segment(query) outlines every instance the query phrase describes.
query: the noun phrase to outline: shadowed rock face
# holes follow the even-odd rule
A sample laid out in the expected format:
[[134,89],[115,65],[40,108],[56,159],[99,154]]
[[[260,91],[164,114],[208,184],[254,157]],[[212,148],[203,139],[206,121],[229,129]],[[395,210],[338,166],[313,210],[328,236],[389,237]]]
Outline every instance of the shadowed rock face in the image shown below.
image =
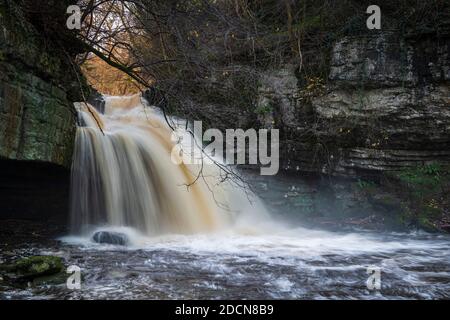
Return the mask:
[[[69,176],[76,126],[75,110],[72,101],[80,101],[80,81],[76,73],[76,67],[71,64],[69,57],[75,56],[77,48],[66,42],[62,36],[66,32],[64,28],[67,6],[70,1],[44,1],[22,0],[17,1],[5,0],[0,3],[0,189],[0,218],[16,218],[45,219],[52,214],[67,214]],[[62,45],[68,46],[62,50]]]
[[354,37],[346,37],[335,44],[332,55],[331,69],[329,77],[336,85],[345,86],[363,86],[367,88],[394,87],[414,87],[434,83],[450,81],[450,68],[449,43],[444,39],[423,38],[411,39],[401,39],[397,34],[385,32],[374,36]]
[[[68,53],[64,53],[51,36],[37,29],[34,25],[34,18],[27,15],[25,8],[32,5],[32,1],[6,1],[0,5],[0,26],[2,30],[0,36],[0,157],[7,159],[48,162],[66,167],[70,167],[75,131],[75,113],[71,101],[77,98],[78,82],[73,68],[68,60]],[[55,15],[64,17],[64,1],[52,7]]]
[[69,198],[70,170],[47,163],[39,162],[18,161],[8,160],[0,160],[0,219],[26,219],[38,221],[49,221],[49,218],[58,222],[66,223],[69,207]]
[[316,94],[306,103],[297,98],[300,89],[295,84],[295,75],[292,69],[278,70],[264,73],[259,92],[259,106],[270,105],[272,110],[262,118],[262,124],[275,123],[274,127],[283,128],[282,156],[285,168],[353,176],[363,172],[381,172],[400,169],[430,162],[450,163],[450,125],[450,42],[442,39],[401,39],[394,34],[382,33],[368,37],[349,37],[337,42],[333,48],[328,85],[320,94]]
[[0,127],[2,132],[0,136],[0,156],[7,159],[48,162],[67,167],[70,167],[75,126],[74,125],[75,119],[72,108],[64,91],[33,75],[19,71],[11,65],[0,63]]

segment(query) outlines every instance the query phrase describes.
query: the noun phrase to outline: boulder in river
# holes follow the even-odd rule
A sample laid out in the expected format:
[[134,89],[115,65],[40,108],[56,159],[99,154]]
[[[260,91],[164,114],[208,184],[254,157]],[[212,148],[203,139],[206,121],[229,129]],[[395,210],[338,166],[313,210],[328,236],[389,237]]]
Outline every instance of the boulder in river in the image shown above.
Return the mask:
[[33,282],[37,279],[52,277],[56,275],[63,274],[65,270],[65,267],[62,258],[51,256],[31,256],[33,257],[22,258],[10,264],[0,266],[0,272],[5,280],[14,284]]
[[128,236],[122,233],[117,232],[103,231],[97,231],[99,232],[95,232],[93,236],[93,240],[98,243],[104,244],[108,244],[126,246],[129,242],[129,240]]

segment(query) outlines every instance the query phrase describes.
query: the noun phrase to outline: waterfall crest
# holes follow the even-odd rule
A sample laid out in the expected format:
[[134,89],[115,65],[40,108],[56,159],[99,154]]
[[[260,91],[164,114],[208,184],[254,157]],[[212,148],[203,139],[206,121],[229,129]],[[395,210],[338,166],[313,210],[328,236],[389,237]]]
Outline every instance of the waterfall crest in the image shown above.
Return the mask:
[[[230,225],[239,211],[249,211],[249,207],[255,206],[238,194],[228,183],[216,183],[220,178],[219,168],[214,165],[209,165],[199,169],[199,165],[176,164],[171,161],[171,152],[175,142],[171,141],[172,131],[158,110],[147,106],[140,95],[125,97],[106,97],[105,111],[102,115],[87,103],[76,103],[81,123],[77,130],[72,171],[71,198],[71,221],[72,231],[76,233],[88,232],[92,227],[105,225],[134,227],[146,235],[155,235],[167,233],[184,233],[211,232]],[[206,178],[196,180],[199,170],[204,170]],[[225,210],[219,203],[234,203]]]

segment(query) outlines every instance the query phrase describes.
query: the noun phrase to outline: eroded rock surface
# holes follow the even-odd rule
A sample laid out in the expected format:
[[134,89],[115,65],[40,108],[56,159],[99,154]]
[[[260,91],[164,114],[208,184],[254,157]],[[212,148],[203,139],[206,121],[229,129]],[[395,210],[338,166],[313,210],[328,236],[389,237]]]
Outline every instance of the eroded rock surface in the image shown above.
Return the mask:
[[81,49],[70,42],[69,31],[65,28],[66,10],[70,1],[53,1],[41,2],[38,8],[34,2],[26,0],[5,0],[0,2],[0,187],[1,191],[0,202],[1,207],[0,218],[38,218],[45,219],[54,214],[67,215],[67,210],[69,177],[76,127],[76,113],[72,102],[82,100],[81,90],[83,78],[77,75],[77,67],[70,61]]
[[353,176],[363,172],[396,170],[428,163],[450,163],[450,111],[450,42],[431,38],[407,40],[390,33],[382,33],[372,36],[350,37],[338,41],[333,47],[328,84],[318,91],[314,84],[306,90],[314,91],[312,95],[302,100],[302,89],[295,85],[294,69],[275,70],[262,77],[259,93],[258,107],[267,111],[262,123],[266,126],[271,122],[273,127],[281,128],[284,133],[282,144],[283,163],[285,168]]

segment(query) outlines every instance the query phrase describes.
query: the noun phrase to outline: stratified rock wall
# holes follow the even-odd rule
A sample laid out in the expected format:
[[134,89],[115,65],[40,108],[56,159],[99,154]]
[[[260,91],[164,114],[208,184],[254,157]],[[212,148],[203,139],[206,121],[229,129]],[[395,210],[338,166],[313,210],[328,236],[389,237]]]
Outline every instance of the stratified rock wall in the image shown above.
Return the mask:
[[20,2],[4,1],[0,6],[0,128],[0,158],[7,159],[45,162],[63,166],[70,167],[75,129],[75,114],[73,106],[67,94],[77,86],[75,74],[62,50],[45,35],[40,33],[26,18],[22,9],[24,4]]
[[81,99],[80,89],[83,78],[77,74],[71,60],[80,48],[70,42],[70,37],[65,37],[65,33],[71,33],[65,29],[66,12],[67,6],[74,1],[60,0],[39,1],[33,0],[0,0],[0,219],[33,219],[47,221],[48,217],[58,216],[64,218],[68,213],[70,169],[76,126],[76,114],[72,103]]
[[73,144],[75,118],[71,106],[64,91],[31,74],[22,73],[10,65],[0,63],[0,131],[0,157],[17,160],[40,161],[70,167]]
[[259,93],[259,108],[267,108],[267,104],[272,106],[261,122],[265,125],[275,122],[274,127],[282,128],[284,132],[282,146],[284,168],[352,176],[364,172],[380,172],[400,169],[433,162],[450,163],[450,39],[425,38],[403,39],[392,33],[380,33],[371,36],[347,37],[337,42],[333,47],[328,85],[306,99],[302,99],[302,89],[293,85],[295,78],[293,68],[268,72],[262,77]]

